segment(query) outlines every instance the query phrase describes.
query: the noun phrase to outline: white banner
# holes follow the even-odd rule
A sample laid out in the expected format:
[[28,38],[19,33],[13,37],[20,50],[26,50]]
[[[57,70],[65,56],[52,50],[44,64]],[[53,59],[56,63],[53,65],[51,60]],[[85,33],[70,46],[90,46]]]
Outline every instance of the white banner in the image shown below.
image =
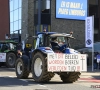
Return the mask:
[[0,53],[0,62],[6,62],[6,53]]
[[47,57],[48,63],[48,72],[59,72],[60,71],[64,72],[71,71],[69,72],[77,71],[75,72],[80,71],[87,71],[87,61],[86,54],[62,54],[52,53],[48,53]]
[[90,16],[92,17],[86,17],[85,24],[85,46],[88,47],[93,47],[93,44],[94,40],[93,42],[94,29],[94,16]]

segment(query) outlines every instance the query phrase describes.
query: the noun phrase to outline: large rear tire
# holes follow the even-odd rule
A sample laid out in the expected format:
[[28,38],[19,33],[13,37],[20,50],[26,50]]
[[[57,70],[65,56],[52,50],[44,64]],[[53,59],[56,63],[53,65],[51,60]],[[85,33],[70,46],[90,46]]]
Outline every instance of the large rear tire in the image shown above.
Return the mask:
[[80,77],[79,77],[81,73],[79,72],[67,72],[69,73],[65,72],[67,73],[62,73],[60,76],[61,80],[65,83],[72,83],[78,80]]
[[35,54],[32,60],[32,73],[33,79],[37,82],[46,82],[50,81],[53,76],[54,78],[54,73],[50,72],[47,72],[47,62],[46,55],[43,54],[39,52]]
[[18,58],[15,65],[16,74],[17,78],[22,79],[27,79],[29,75],[30,72],[28,70],[26,66],[21,58]]
[[6,66],[9,68],[14,68],[15,66],[16,59],[16,55],[13,53],[8,53],[7,56],[6,62]]

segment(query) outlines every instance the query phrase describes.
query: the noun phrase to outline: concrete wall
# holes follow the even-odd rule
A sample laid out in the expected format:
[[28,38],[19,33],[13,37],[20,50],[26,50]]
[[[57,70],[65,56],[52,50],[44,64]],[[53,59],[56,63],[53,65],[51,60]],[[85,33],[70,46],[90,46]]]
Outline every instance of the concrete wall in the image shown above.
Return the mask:
[[20,39],[25,40],[26,34],[29,34],[31,37],[33,35],[34,29],[34,0],[22,0],[22,33],[21,37],[23,37]]
[[56,31],[64,33],[69,33],[71,31],[75,32],[73,34],[73,35],[76,39],[75,40],[71,40],[71,46],[73,47],[84,44],[85,38],[85,33],[84,35],[85,31],[85,21],[74,20],[64,19],[57,19],[55,18],[56,14],[55,16],[56,10],[56,5],[55,7],[56,3],[55,4],[56,0],[51,0],[51,31]]

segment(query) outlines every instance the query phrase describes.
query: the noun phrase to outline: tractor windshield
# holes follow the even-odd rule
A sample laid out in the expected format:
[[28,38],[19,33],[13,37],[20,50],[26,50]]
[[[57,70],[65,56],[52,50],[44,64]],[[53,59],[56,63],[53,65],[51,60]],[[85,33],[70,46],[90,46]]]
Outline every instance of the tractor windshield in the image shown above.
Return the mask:
[[64,37],[57,37],[58,44],[61,45],[68,43],[66,42]]
[[0,43],[0,51],[2,51],[2,52],[6,50],[10,50],[8,49],[12,50],[15,49],[16,45],[15,45],[12,43]]

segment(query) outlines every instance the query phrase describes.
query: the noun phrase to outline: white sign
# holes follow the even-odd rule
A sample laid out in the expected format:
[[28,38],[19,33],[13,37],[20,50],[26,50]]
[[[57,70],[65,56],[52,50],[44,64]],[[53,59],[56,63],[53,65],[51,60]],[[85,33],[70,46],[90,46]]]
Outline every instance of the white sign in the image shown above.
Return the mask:
[[86,61],[87,57],[86,59],[86,54],[63,54],[59,53],[61,54],[55,53],[49,53],[47,54],[48,66],[48,72],[55,72],[60,71],[64,72],[69,71],[71,72],[76,71],[87,71],[87,59]]
[[86,47],[93,47],[93,41],[94,27],[94,17],[92,16],[90,17],[86,17],[85,24],[85,43]]
[[6,62],[6,53],[0,53],[0,62]]

